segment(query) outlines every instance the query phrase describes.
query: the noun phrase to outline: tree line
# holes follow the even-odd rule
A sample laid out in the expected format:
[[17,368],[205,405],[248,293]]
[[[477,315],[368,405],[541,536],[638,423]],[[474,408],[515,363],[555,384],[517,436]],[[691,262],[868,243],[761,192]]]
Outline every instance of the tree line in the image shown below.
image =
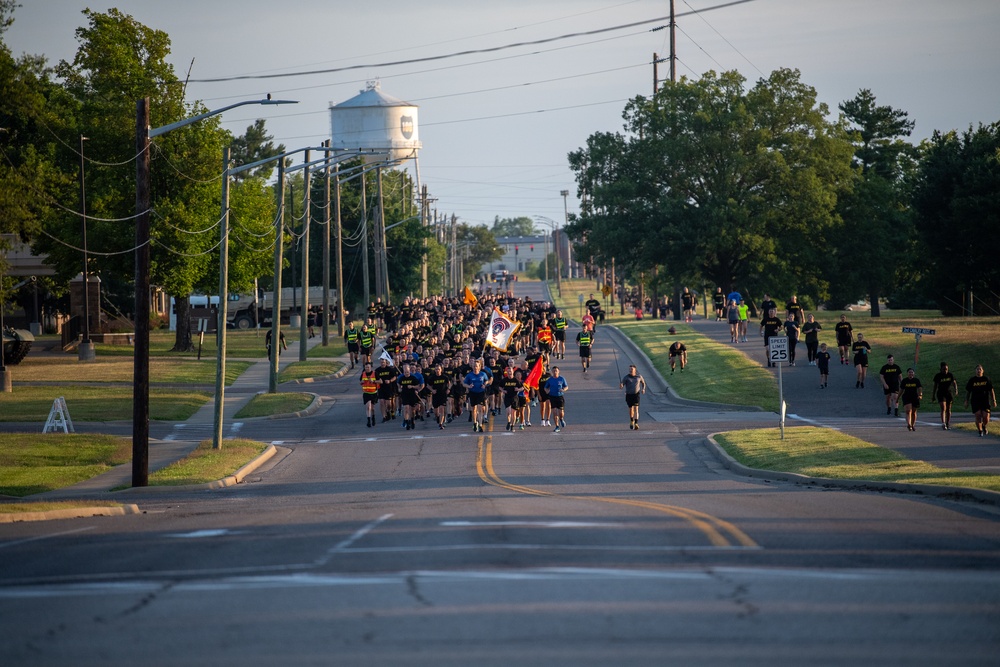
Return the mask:
[[[112,310],[134,317],[135,102],[149,97],[152,127],[161,127],[209,110],[202,102],[185,102],[185,84],[166,60],[170,53],[170,37],[116,9],[83,12],[84,25],[75,31],[79,47],[73,59],[50,66],[42,55],[14,56],[3,38],[14,22],[15,0],[0,1],[0,231],[28,243],[36,254],[45,254],[56,275],[42,280],[43,305],[66,312],[68,281],[82,271],[85,219],[89,273],[101,276],[103,302]],[[275,143],[260,119],[238,137],[223,128],[218,115],[156,137],[152,147],[151,283],[177,298],[178,328],[175,349],[191,349],[191,333],[185,316],[189,294],[215,294],[218,290],[221,201],[222,148],[230,146],[233,167],[283,155],[287,147]],[[310,183],[311,215],[304,215],[304,181],[301,171],[286,178],[283,230],[277,228],[276,160],[234,177],[230,189],[229,291],[243,293],[272,287],[274,243],[284,243],[283,285],[292,286],[306,223],[314,240],[327,217],[323,208],[323,175],[314,171]],[[421,291],[421,259],[428,257],[428,281],[433,292],[444,282],[447,242],[422,225],[415,203],[413,180],[405,170],[383,170],[383,196],[378,198],[374,173],[367,174],[364,202],[360,178],[344,182],[341,191],[344,256],[345,302],[351,311],[363,301],[362,242],[367,235],[369,253],[374,246],[371,221],[380,206],[387,226],[401,223],[387,232],[389,286],[398,295]],[[455,236],[473,262],[496,253],[495,243],[466,224],[457,224]],[[319,242],[310,243],[310,285],[322,285]],[[20,299],[26,307],[32,298],[25,292]]]
[[568,158],[577,181],[581,210],[567,230],[577,245],[577,255],[604,267],[616,259],[616,272],[656,294],[677,294],[682,285],[719,287],[752,295],[797,295],[812,306],[840,307],[867,298],[876,317],[883,299],[893,307],[937,307],[951,314],[999,314],[1000,268],[992,241],[1000,230],[1000,122],[960,131],[935,131],[930,139],[915,145],[908,140],[914,124],[906,112],[879,104],[869,89],[840,104],[835,117],[794,69],[779,69],[750,86],[739,72],[707,73],[698,79],[667,82],[651,97],[636,96],[623,109],[623,131],[594,133]]

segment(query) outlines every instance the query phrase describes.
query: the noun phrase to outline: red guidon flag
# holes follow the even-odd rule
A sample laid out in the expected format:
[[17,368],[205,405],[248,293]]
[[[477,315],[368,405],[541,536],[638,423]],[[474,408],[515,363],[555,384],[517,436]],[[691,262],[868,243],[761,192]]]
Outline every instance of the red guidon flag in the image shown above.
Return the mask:
[[521,326],[520,323],[512,320],[506,316],[498,309],[494,307],[490,321],[485,343],[503,352],[507,351],[514,336]]
[[544,369],[544,361],[542,357],[539,357],[524,382],[525,387],[536,390],[539,388],[539,382]]

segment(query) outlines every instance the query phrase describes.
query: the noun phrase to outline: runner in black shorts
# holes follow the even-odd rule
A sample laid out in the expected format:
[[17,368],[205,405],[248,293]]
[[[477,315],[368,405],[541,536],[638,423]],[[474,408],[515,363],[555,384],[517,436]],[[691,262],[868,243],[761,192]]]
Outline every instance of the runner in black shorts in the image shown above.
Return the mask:
[[955,377],[950,371],[947,362],[941,362],[940,367],[940,371],[933,377],[933,396],[940,406],[941,422],[943,430],[950,430],[950,422],[952,410],[952,405],[954,398],[957,394],[957,382]]
[[994,388],[989,378],[984,375],[983,365],[977,365],[974,376],[967,382],[965,406],[970,406],[975,415],[976,426],[981,438],[988,433],[988,426],[990,419],[990,408],[997,406]]

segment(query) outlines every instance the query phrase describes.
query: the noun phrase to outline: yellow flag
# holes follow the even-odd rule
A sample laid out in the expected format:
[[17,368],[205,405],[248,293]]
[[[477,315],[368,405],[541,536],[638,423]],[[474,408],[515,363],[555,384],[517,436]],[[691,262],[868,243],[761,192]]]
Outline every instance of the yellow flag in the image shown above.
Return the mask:
[[463,301],[464,304],[469,305],[473,307],[477,307],[478,303],[478,299],[468,286],[465,286],[464,290]]

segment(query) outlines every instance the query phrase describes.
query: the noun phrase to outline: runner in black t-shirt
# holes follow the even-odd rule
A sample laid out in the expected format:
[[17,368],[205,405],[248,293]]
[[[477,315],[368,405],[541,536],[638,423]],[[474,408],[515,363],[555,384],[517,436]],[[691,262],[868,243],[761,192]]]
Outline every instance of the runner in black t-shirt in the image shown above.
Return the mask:
[[863,339],[863,334],[859,333],[851,348],[854,354],[853,361],[856,368],[856,388],[864,388],[869,360],[869,355],[871,351],[871,347],[869,343]]
[[915,424],[918,410],[922,396],[922,385],[919,379],[915,377],[915,372],[913,368],[908,368],[906,377],[902,379],[899,385],[900,389],[901,397],[906,413],[907,428],[911,431],[915,431]]
[[772,308],[767,311],[766,315],[762,320],[760,326],[760,334],[764,339],[765,355],[769,368],[773,365],[770,361],[769,350],[769,339],[773,336],[777,335],[783,326],[782,320],[776,316],[776,309]]
[[898,399],[900,383],[903,373],[901,367],[895,364],[893,355],[887,355],[887,363],[880,369],[879,373],[883,387],[885,398],[885,403],[887,410],[886,415],[894,414],[898,417]]
[[990,408],[997,406],[994,388],[989,378],[985,376],[982,365],[977,365],[974,376],[966,383],[966,396],[965,405],[970,406],[975,415],[976,424],[980,437],[987,435],[990,418]]
[[950,371],[947,362],[941,362],[940,367],[940,371],[933,377],[933,397],[939,403],[942,428],[944,430],[950,430],[950,422],[952,410],[952,404],[958,390],[956,378]]

